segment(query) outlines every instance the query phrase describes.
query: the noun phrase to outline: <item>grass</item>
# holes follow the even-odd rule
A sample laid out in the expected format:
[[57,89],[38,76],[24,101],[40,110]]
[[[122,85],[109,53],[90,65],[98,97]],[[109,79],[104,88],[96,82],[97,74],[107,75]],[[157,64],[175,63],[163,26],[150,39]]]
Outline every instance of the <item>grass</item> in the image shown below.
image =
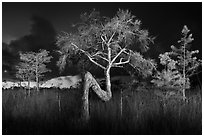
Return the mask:
[[196,90],[187,92],[188,102],[184,102],[174,99],[170,99],[164,102],[161,98],[155,96],[151,90],[136,91],[124,90],[123,93],[123,103],[122,116],[121,113],[121,94],[118,90],[113,91],[113,98],[107,102],[100,101],[94,93],[90,92],[90,112],[91,118],[88,123],[84,123],[81,121],[82,95],[81,91],[76,89],[66,90],[48,89],[50,90],[41,90],[40,92],[32,91],[30,96],[25,95],[25,90],[16,89],[14,90],[3,90],[2,105],[2,124],[3,134],[30,134],[34,135],[38,134],[62,134],[93,134],[97,135],[104,134],[146,134],[144,135],[153,134],[202,134],[202,104],[201,93]]

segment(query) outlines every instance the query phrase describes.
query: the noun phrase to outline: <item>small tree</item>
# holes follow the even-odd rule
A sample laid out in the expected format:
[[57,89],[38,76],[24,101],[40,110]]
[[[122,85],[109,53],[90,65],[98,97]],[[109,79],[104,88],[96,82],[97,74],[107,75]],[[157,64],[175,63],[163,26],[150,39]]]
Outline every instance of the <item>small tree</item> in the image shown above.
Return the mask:
[[[18,70],[17,77],[23,78],[23,77],[28,75],[28,76],[32,74],[36,77],[35,78],[37,85],[37,91],[39,91],[39,78],[45,75],[42,74],[52,70],[48,69],[47,70],[45,63],[49,63],[51,58],[53,57],[49,56],[48,57],[49,51],[43,50],[39,50],[39,52],[38,53],[32,52],[20,53],[20,58],[21,62],[19,63],[19,67],[17,67]],[[29,81],[30,83],[30,78]],[[23,74],[25,75],[22,75]]]
[[[171,46],[172,51],[161,54],[160,57],[161,64],[166,65],[168,69],[162,71],[162,73],[159,72],[157,76],[157,80],[153,80],[153,83],[157,84],[157,86],[167,85],[170,86],[177,87],[175,86],[181,87],[182,91],[183,98],[185,101],[186,96],[185,94],[185,90],[190,88],[190,77],[195,74],[196,74],[196,71],[199,65],[201,65],[201,60],[199,60],[193,55],[199,52],[198,50],[192,51],[189,50],[190,46],[190,44],[194,39],[192,38],[192,34],[189,34],[189,30],[190,31],[187,27],[188,26],[184,26],[182,30],[182,35],[183,37],[177,42],[180,44],[179,48],[174,47],[176,46]],[[166,80],[168,82],[165,84]],[[170,84],[171,82],[172,84],[172,85]]]
[[185,90],[189,88],[190,88],[190,83],[189,78],[198,72],[196,72],[196,71],[199,65],[201,65],[201,60],[198,59],[193,55],[200,52],[198,50],[192,51],[188,50],[190,49],[190,44],[194,39],[193,37],[192,39],[192,34],[189,34],[190,30],[188,29],[186,25],[185,24],[182,30],[182,35],[183,37],[177,42],[181,45],[177,48],[175,46],[171,46],[172,52],[171,50],[170,55],[174,58],[176,58],[177,62],[177,68],[180,73],[182,73],[183,83],[182,89],[183,99],[187,98],[186,97],[185,94]]
[[[161,102],[163,112],[166,113],[166,101],[173,95],[178,95],[179,92],[180,94],[180,90],[182,87],[182,76],[180,72],[176,69],[176,65],[177,61],[174,60],[169,57],[169,52],[165,52],[164,54],[159,54],[160,64],[164,66],[164,69],[160,72],[161,71],[157,71],[155,77],[154,75],[154,79],[151,82],[155,84],[157,88],[158,86],[159,88],[159,92],[157,89],[154,93],[162,99]],[[175,97],[179,97],[181,96],[177,96]]]
[[[21,62],[19,62],[19,63],[16,67],[17,70],[16,75],[17,78],[24,81],[28,81],[28,85],[29,93],[30,95],[30,81],[34,78],[34,74],[32,70],[31,64],[25,60],[26,56],[26,54],[24,54],[20,53],[20,58]],[[21,81],[20,84],[21,86]]]
[[167,90],[167,91],[171,89],[178,90],[182,87],[182,76],[180,72],[176,69],[176,65],[177,61],[174,60],[169,57],[169,53],[167,52],[163,53],[165,54],[161,54],[159,55],[160,61],[160,65],[161,63],[164,67],[164,69],[160,72],[161,71],[157,71],[156,75],[155,75],[153,80],[151,82],[155,84],[158,87],[160,87]]
[[45,64],[50,62],[50,60],[52,57],[53,56],[48,56],[49,52],[50,51],[43,50],[39,50],[39,52],[37,53],[31,53],[34,54],[34,59],[35,59],[32,66],[33,66],[35,76],[37,85],[37,91],[39,91],[39,78],[44,76],[44,73],[52,71],[50,69],[46,68],[46,65]]
[[78,28],[78,32],[74,34],[70,34],[65,32],[61,34],[57,37],[57,44],[60,49],[59,51],[61,55],[58,64],[62,71],[70,57],[75,55],[79,53],[83,53],[83,58],[87,59],[98,67],[104,70],[104,72],[106,79],[106,91],[102,90],[97,82],[91,73],[87,72],[84,77],[84,94],[83,98],[84,102],[84,115],[85,119],[89,119],[88,94],[90,86],[102,100],[107,101],[111,99],[112,95],[111,89],[110,72],[111,67],[118,67],[123,68],[124,65],[129,64],[133,67],[139,72],[145,72],[142,74],[151,74],[151,70],[155,67],[155,63],[151,59],[146,59],[141,55],[139,51],[147,51],[149,43],[153,41],[153,40],[149,35],[148,31],[141,29],[141,21],[137,20],[127,9],[126,11],[120,10],[117,12],[116,16],[110,19],[106,17],[101,17],[99,12],[94,11],[89,14],[85,13],[86,14],[81,15],[82,22],[77,24]]

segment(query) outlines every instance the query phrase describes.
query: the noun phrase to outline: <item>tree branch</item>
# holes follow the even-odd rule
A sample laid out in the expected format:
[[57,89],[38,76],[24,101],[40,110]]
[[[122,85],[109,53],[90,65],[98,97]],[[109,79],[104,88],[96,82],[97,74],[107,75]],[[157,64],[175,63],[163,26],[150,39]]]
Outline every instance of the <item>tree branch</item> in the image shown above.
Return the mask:
[[116,32],[114,32],[110,38],[108,42],[109,45]]
[[89,56],[87,56],[91,62],[92,62],[96,65],[105,70],[106,68],[100,64],[93,60],[94,59]]
[[128,58],[129,59],[125,61],[121,61],[125,58],[121,58],[119,62],[117,63],[113,63],[113,66],[123,65],[124,64],[129,63],[130,59],[130,55]]
[[99,55],[97,55],[98,57],[108,62],[109,62],[107,58],[106,60],[106,58]]
[[97,56],[98,57],[108,62],[109,62],[107,58],[101,56],[100,54],[104,55],[104,53],[100,51],[99,51],[93,55],[90,56],[92,57]]
[[106,42],[107,41],[107,37],[108,36],[104,35],[105,37]]
[[125,68],[122,66],[112,66],[110,67],[121,68]]
[[[81,49],[76,45],[73,43],[70,44],[79,50],[86,54],[86,51],[85,51]],[[88,54],[90,55],[89,52]]]
[[103,69],[105,69],[105,67],[93,60],[92,56],[86,51],[84,51],[84,50],[79,48],[79,47],[72,43],[70,44],[72,45],[82,52],[88,57],[91,62]]
[[98,51],[94,54],[90,56],[92,57],[96,56],[101,53]]
[[115,60],[116,60],[118,56],[121,56],[119,55],[127,49],[125,48],[121,49],[121,50],[113,59],[110,64],[113,64]]
[[186,73],[187,76],[190,77],[193,75],[196,75],[202,72],[203,71],[198,71],[200,72],[193,72],[189,74]]
[[130,54],[126,51],[122,51],[125,53],[128,55]]
[[102,36],[101,34],[102,43],[103,45],[103,41],[106,45],[106,42]]

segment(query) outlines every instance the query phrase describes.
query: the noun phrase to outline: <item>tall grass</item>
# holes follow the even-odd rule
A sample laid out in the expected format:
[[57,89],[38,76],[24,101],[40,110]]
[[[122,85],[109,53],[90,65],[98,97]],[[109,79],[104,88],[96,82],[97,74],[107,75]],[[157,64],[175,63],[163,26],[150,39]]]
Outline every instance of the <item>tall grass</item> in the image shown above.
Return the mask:
[[50,90],[41,90],[40,92],[32,91],[30,96],[26,95],[24,90],[3,90],[2,104],[3,114],[2,112],[3,128],[3,134],[201,134],[202,122],[202,112],[201,108],[202,102],[200,92],[195,91],[188,95],[189,101],[185,102],[175,99],[170,99],[165,101],[154,95],[151,90],[136,91],[124,90],[123,95],[122,104],[123,106],[121,111],[121,92],[117,90],[113,91],[113,98],[107,102],[100,101],[94,93],[90,92],[90,112],[91,118],[88,123],[84,123],[81,121],[82,95],[81,91],[73,89],[71,90],[61,90],[54,89]]

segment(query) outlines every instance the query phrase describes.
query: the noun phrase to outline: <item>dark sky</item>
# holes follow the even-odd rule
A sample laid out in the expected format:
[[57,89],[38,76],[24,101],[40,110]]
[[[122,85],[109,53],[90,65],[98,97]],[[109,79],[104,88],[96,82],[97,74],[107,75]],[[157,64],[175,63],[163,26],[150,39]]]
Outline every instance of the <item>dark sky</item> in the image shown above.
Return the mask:
[[175,39],[184,24],[188,25],[192,32],[201,33],[202,15],[202,3],[166,3],[168,2],[162,3],[130,3],[126,2],[120,3],[98,3],[100,2],[92,3],[89,2],[85,3],[70,3],[72,2],[62,3],[63,2],[56,3],[52,2],[48,3],[3,3],[3,41],[7,42],[11,39],[17,39],[21,36],[28,34],[31,28],[31,16],[36,15],[44,18],[50,21],[53,25],[57,32],[62,30],[69,31],[72,23],[77,22],[81,13],[89,11],[94,8],[102,13],[101,15],[113,17],[116,13],[119,8],[124,9],[128,9],[141,20],[145,27],[153,34],[160,37],[172,36],[170,39],[171,41]]
[[[155,47],[159,52],[163,52],[168,49],[170,45],[175,44],[180,39],[180,35],[183,25],[187,25],[193,34],[195,40],[193,43],[195,49],[199,49],[201,53],[202,43],[202,3],[194,3],[190,2],[186,3],[160,3],[156,2],[152,3],[131,3],[127,2],[119,3],[106,3],[108,2],[100,3],[99,2],[93,3],[88,2],[84,3],[80,2],[74,3],[69,2],[65,3],[60,2],[56,3],[52,2],[40,3],[26,3],[18,2],[20,3],[3,2],[2,7],[2,24],[3,34],[2,38],[3,42],[8,43],[12,40],[16,40],[15,41],[14,47],[21,49],[30,50],[34,48],[32,44],[35,43],[36,49],[43,45],[49,45],[53,40],[56,34],[60,31],[71,31],[72,29],[71,25],[79,21],[79,17],[81,13],[88,12],[94,8],[101,13],[102,17],[103,16],[113,17],[116,13],[118,9],[129,9],[136,17],[142,21],[142,27],[149,30],[150,34],[157,37],[155,41]],[[38,35],[47,36],[45,39],[40,39]],[[18,43],[22,43],[22,41],[27,44],[15,44]],[[31,46],[27,43],[32,43]],[[46,46],[42,48],[47,48]]]

